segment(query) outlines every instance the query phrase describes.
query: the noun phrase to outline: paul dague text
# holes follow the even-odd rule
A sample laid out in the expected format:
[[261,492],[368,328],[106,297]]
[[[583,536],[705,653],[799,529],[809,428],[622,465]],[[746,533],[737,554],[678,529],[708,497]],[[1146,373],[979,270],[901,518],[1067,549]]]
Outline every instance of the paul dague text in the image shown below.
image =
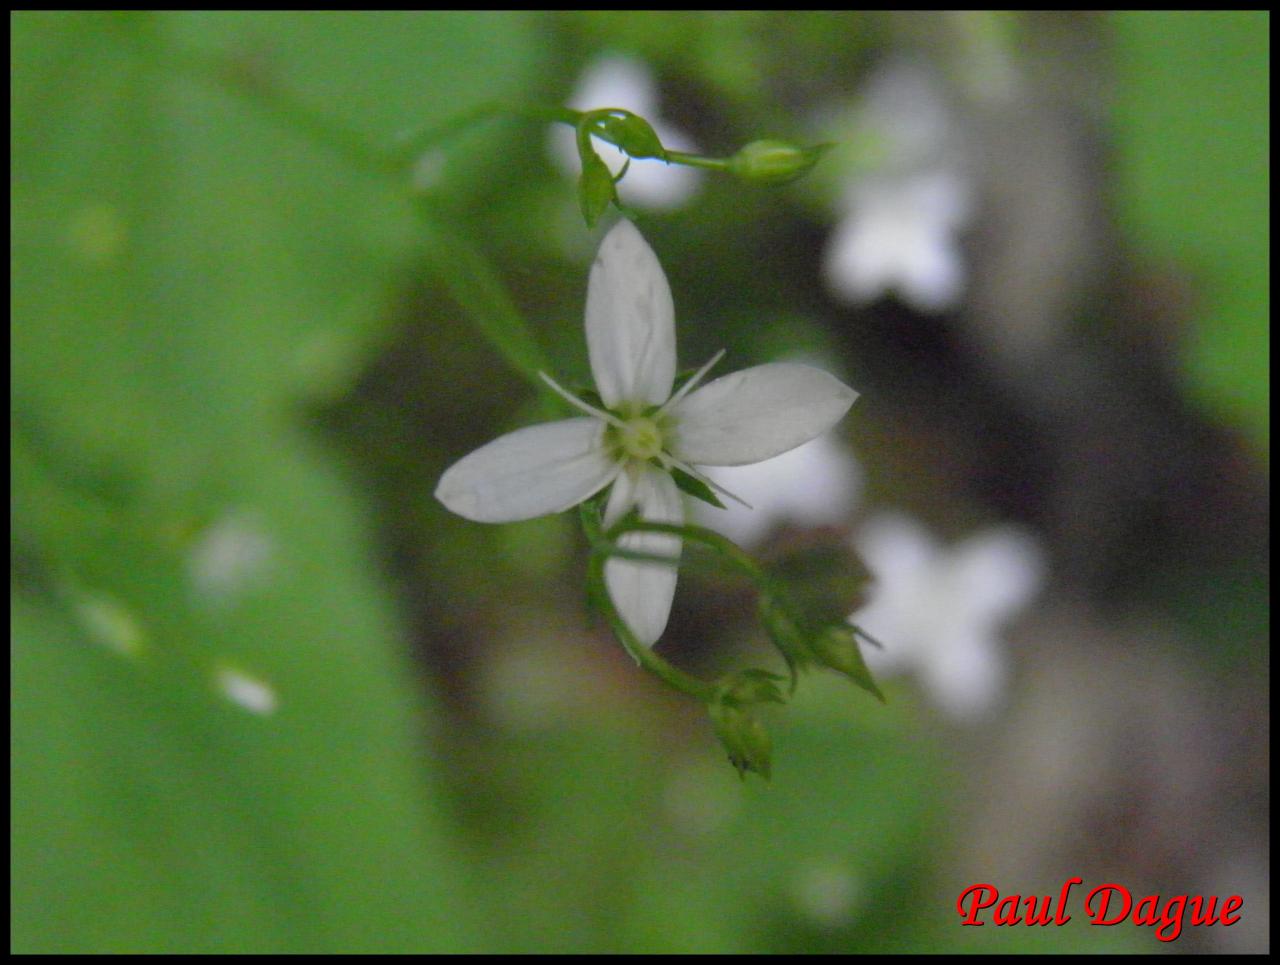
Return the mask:
[[[1235,894],[1222,901],[1216,896],[1178,895],[1161,902],[1160,895],[1148,895],[1135,901],[1129,889],[1117,884],[1105,883],[1095,887],[1084,896],[1082,904],[1083,913],[1093,925],[1112,926],[1131,919],[1134,925],[1154,927],[1156,936],[1160,941],[1169,942],[1178,938],[1184,925],[1231,925],[1239,921],[1244,898]],[[1001,898],[998,889],[990,884],[974,884],[960,893],[956,906],[964,925],[986,925],[980,915],[991,908],[990,923],[997,925],[1064,925],[1072,919],[1068,910],[1072,889],[1084,883],[1080,877],[1072,877],[1064,883],[1057,897],[1013,894]]]

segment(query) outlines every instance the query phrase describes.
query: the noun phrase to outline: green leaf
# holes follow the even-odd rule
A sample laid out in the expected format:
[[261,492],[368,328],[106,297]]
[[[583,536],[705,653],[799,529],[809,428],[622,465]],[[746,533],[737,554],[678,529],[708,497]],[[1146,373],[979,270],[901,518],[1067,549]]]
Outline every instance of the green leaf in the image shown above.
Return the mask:
[[1116,201],[1120,226],[1147,262],[1147,271],[1158,276],[1176,272],[1171,289],[1176,293],[1179,279],[1195,288],[1183,297],[1185,318],[1172,319],[1189,333],[1180,346],[1181,368],[1192,396],[1221,419],[1244,431],[1262,457],[1269,452],[1270,388],[1270,248],[1269,11],[1214,10],[1193,12],[1125,11],[1111,14],[1117,79],[1114,103]]
[[[443,813],[445,774],[422,743],[435,709],[419,688],[400,623],[382,580],[360,488],[302,427],[299,402],[319,356],[352,373],[382,333],[393,266],[412,250],[417,231],[397,183],[371,177],[307,132],[212,80],[170,70],[175,39],[220,63],[246,66],[261,43],[263,71],[376,140],[414,113],[445,112],[528,87],[531,37],[522,18],[462,15],[17,14],[12,17],[12,393],[23,413],[13,446],[16,563],[12,582],[11,941],[14,951],[235,953],[466,950],[479,947],[477,896]],[[268,548],[261,570],[209,589],[201,556],[228,526],[234,540]],[[275,692],[275,713],[255,713],[218,690],[218,667],[234,666]],[[468,170],[450,185],[465,203],[484,181]]]

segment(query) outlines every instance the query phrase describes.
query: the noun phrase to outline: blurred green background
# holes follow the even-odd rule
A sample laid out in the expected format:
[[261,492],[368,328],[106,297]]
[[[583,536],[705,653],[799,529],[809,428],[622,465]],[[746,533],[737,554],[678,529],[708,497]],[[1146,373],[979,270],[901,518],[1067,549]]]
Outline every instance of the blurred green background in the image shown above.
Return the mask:
[[[1269,14],[786,14],[756,13],[11,14],[11,99],[11,947],[18,952],[401,952],[1255,951],[1268,949]],[[817,141],[880,63],[904,52],[933,65],[978,168],[977,217],[962,239],[970,280],[964,301],[937,315],[888,297],[851,307],[823,290],[820,251],[839,214],[839,183],[863,170],[856,144],[799,185],[769,190],[709,176],[685,205],[641,218],[675,292],[682,366],[728,347],[734,368],[800,351],[821,355],[864,395],[839,430],[866,469],[866,505],[909,507],[948,539],[1008,518],[1036,533],[1050,560],[1050,582],[1016,632],[1008,707],[980,726],[946,720],[909,681],[895,681],[885,708],[838,680],[812,677],[774,720],[774,782],[738,781],[698,709],[661,689],[584,613],[584,542],[570,517],[488,528],[450,516],[430,495],[444,467],[498,433],[543,417],[543,403],[504,358],[541,358],[569,381],[588,380],[580,320],[594,244],[538,124],[495,118],[398,167],[380,162],[408,136],[492,100],[565,104],[586,66],[608,52],[636,57],[653,73],[663,115],[717,156],[762,135]],[[1075,874],[1148,892],[1244,894],[1245,921],[1159,944],[1146,927],[959,928],[954,899],[976,880],[1025,894],[1051,894]],[[751,625],[724,619],[741,590],[692,573],[681,585],[666,652],[694,670],[739,653]]]

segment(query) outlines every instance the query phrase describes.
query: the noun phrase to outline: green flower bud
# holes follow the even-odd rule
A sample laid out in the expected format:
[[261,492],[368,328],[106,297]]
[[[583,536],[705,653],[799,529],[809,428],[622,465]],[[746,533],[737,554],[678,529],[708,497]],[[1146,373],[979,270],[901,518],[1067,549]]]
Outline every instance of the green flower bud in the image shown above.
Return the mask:
[[616,146],[629,156],[636,159],[653,158],[666,159],[666,153],[656,133],[646,120],[628,111],[609,111],[590,120],[591,133]]
[[784,184],[800,177],[809,171],[832,145],[824,144],[809,148],[800,148],[787,142],[774,140],[757,140],[747,144],[729,159],[729,170],[741,179],[768,184]]
[[725,749],[731,762],[744,779],[747,772],[755,772],[768,780],[771,773],[771,738],[755,714],[731,703],[717,700],[710,703],[709,710],[716,733]]
[[872,694],[883,703],[885,698],[872,677],[859,648],[854,628],[846,624],[827,626],[813,636],[809,643],[810,649],[819,664],[844,675],[861,688]]
[[793,693],[796,687],[798,670],[812,663],[813,659],[806,642],[805,634],[792,618],[784,606],[777,600],[772,592],[763,592],[759,598],[758,611],[761,622],[773,643],[784,657],[791,675],[790,688]]

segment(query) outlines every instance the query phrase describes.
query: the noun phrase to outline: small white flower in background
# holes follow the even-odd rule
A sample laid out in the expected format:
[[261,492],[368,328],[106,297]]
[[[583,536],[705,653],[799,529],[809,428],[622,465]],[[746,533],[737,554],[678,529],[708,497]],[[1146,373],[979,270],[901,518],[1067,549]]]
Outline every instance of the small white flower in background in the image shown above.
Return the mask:
[[810,527],[841,524],[849,519],[859,501],[864,479],[862,469],[850,450],[831,433],[827,433],[782,455],[755,464],[723,469],[717,472],[717,481],[743,498],[752,508],[732,502],[722,511],[699,500],[692,503],[694,519],[700,524],[714,527],[740,545],[750,547],[758,543],[777,523],[788,522]]
[[[698,387],[721,351],[675,392],[676,356],[673,303],[667,280],[653,252],[632,223],[622,220],[604,238],[589,278],[585,324],[591,370],[605,411],[575,397],[542,374],[551,387],[588,416],[532,426],[504,435],[453,464],[442,476],[434,494],[451,511],[478,522],[511,522],[566,511],[611,485],[603,523],[609,528],[635,507],[646,521],[681,524],[685,513],[671,471],[682,471],[729,496],[693,466],[739,466],[768,459],[820,436],[845,414],[858,394],[821,369],[794,363],[770,363],[730,374]],[[605,578],[613,603],[642,644],[653,645],[666,627],[677,578],[675,566],[611,558],[605,566]],[[681,551],[680,538],[664,534],[630,532],[619,541],[626,550],[676,559]]]
[[[595,60],[584,72],[567,106],[576,110],[617,108],[631,111],[650,123],[665,149],[694,153],[699,150],[689,137],[657,116],[658,101],[656,87],[648,68],[640,61],[617,55],[610,55]],[[670,165],[658,159],[633,159],[618,188],[620,198],[626,204],[652,210],[672,210],[686,203],[699,187],[702,172],[684,165]],[[575,131],[566,124],[554,124],[549,133],[549,148],[553,159],[564,172],[576,179],[581,171]],[[621,172],[628,158],[620,149],[597,138],[591,138],[595,149],[615,177]]]
[[852,184],[845,202],[846,214],[833,233],[824,256],[824,269],[832,291],[847,301],[865,304],[890,291],[919,311],[934,313],[956,305],[964,289],[964,269],[956,234],[967,222],[971,208],[968,183],[953,171],[937,170],[904,177],[869,176]]
[[833,858],[808,860],[794,872],[791,883],[792,896],[798,910],[816,924],[826,928],[838,928],[848,925],[855,916],[855,912],[864,892],[864,883],[845,863]]
[[273,549],[272,541],[253,514],[235,511],[221,516],[203,530],[188,552],[187,561],[188,575],[195,597],[202,602],[214,606],[226,606],[254,583],[262,578],[268,568]]
[[1030,536],[1009,526],[985,530],[951,547],[941,547],[919,523],[898,514],[884,514],[866,522],[855,535],[854,544],[875,579],[868,604],[849,619],[882,642],[884,649],[867,648],[864,652],[869,667],[877,676],[912,670],[940,709],[958,719],[977,719],[994,708],[1003,692],[1007,671],[1001,628],[1029,603],[1042,584],[1045,564],[1042,551]]
[[214,681],[215,688],[221,696],[248,711],[260,716],[268,716],[274,713],[278,705],[278,700],[275,690],[267,683],[229,666],[224,665],[216,669]]
[[859,115],[860,138],[872,138],[880,147],[877,169],[850,177],[838,207],[840,219],[824,254],[824,272],[831,289],[840,299],[863,304],[890,292],[921,312],[937,312],[953,307],[964,293],[965,268],[957,237],[973,217],[973,191],[955,123],[930,72],[915,62],[892,60],[872,74]]

